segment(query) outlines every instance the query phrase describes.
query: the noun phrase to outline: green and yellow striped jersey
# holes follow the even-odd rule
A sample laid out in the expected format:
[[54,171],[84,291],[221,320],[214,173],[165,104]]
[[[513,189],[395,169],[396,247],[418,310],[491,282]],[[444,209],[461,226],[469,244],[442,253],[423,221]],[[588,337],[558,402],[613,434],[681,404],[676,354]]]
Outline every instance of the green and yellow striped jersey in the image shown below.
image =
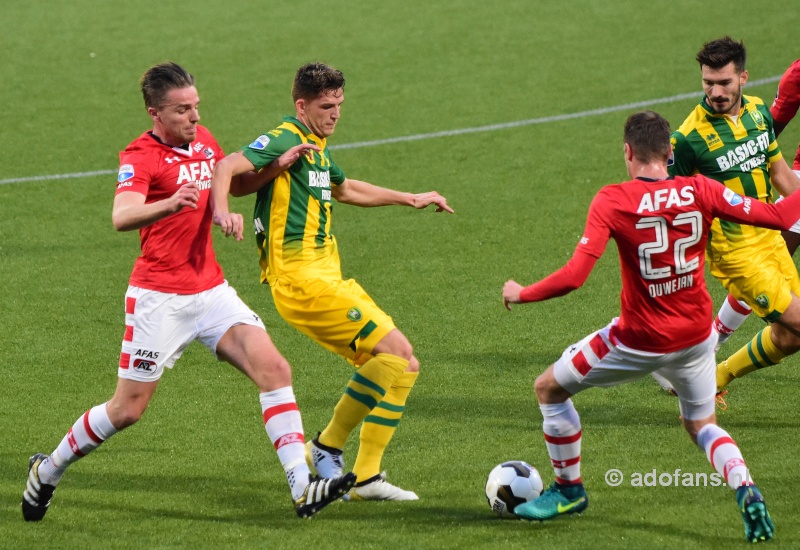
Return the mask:
[[[699,173],[721,182],[738,194],[754,198],[762,202],[771,203],[777,196],[770,182],[769,165],[782,157],[773,129],[773,121],[769,111],[760,98],[742,95],[742,109],[735,121],[730,115],[716,114],[704,98],[678,129],[672,134],[673,158],[669,167],[670,175],[688,175]],[[712,225],[709,252],[713,260],[730,250],[770,243],[776,235],[775,231],[715,219]]]
[[284,282],[298,282],[318,278],[342,278],[336,241],[330,230],[332,209],[331,188],[345,182],[345,175],[332,159],[325,139],[316,136],[301,122],[293,117],[285,117],[281,125],[259,137],[242,150],[245,157],[259,170],[292,147],[301,143],[313,143],[320,147],[321,152],[310,151],[258,192],[254,213],[257,242],[260,250],[261,280],[270,284],[279,279]]

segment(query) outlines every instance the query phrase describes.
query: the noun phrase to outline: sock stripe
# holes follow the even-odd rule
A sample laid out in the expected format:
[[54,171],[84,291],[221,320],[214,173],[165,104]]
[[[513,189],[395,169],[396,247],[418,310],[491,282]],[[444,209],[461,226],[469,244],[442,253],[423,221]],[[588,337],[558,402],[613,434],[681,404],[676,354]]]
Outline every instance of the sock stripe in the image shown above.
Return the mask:
[[351,378],[351,381],[355,382],[368,388],[380,394],[381,398],[385,396],[386,390],[374,382],[363,376],[359,372],[355,372]]
[[396,405],[382,401],[378,403],[377,407],[392,412],[399,413],[403,413],[405,410],[405,406]]
[[366,394],[360,393],[347,386],[344,393],[353,399],[361,403],[366,406],[371,410],[377,407],[378,401],[371,396]]
[[545,441],[552,444],[559,445],[571,444],[581,439],[582,432],[578,431],[577,433],[569,436],[558,437],[549,435],[546,432],[544,435]]
[[576,464],[580,463],[580,455],[570,459],[565,460],[551,459],[551,462],[554,467],[563,469]]
[[399,425],[400,419],[388,419],[383,417],[372,415],[368,415],[363,422],[371,422],[371,423],[385,426],[395,428]]
[[734,298],[731,294],[728,294],[727,301],[731,308],[737,313],[741,315],[749,315],[752,311],[749,307],[745,307],[740,304],[738,300]]
[[90,426],[89,417],[89,410],[83,416],[83,425],[89,438],[93,440],[95,443],[99,444],[105,441],[99,437]]
[[295,411],[299,412],[299,408],[295,402],[278,405],[266,408],[263,413],[263,420],[265,424],[273,417],[279,414],[291,411]]
[[582,481],[580,477],[574,480],[569,480],[561,478],[557,476],[555,476],[555,480],[558,484],[563,485],[577,485],[582,484]]
[[722,445],[727,444],[731,444],[737,446],[733,439],[729,436],[720,437],[713,441],[709,451],[709,459],[713,468],[717,469],[716,465],[714,461],[714,456],[716,449]]
[[762,364],[756,356],[753,349],[752,341],[747,344],[747,351],[751,361],[755,368],[758,369],[765,368],[767,365]]
[[66,438],[71,451],[75,455],[79,457],[85,456],[85,454],[81,451],[79,446],[75,437],[73,428],[71,427],[68,432]]
[[299,432],[294,432],[285,434],[280,437],[274,442],[274,446],[277,452],[277,450],[286,445],[299,443],[305,445],[304,434]]
[[772,366],[776,364],[776,363],[772,361],[766,352],[763,345],[764,331],[765,330],[761,330],[758,334],[756,338],[757,348],[762,357],[767,364],[767,366]]

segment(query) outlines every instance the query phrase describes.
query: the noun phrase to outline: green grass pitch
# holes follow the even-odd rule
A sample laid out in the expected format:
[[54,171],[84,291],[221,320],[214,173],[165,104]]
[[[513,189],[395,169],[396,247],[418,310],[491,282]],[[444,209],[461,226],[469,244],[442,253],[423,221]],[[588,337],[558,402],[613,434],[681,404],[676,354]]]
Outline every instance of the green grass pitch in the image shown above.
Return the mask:
[[[569,258],[581,233],[588,205],[597,188],[625,178],[621,138],[623,121],[634,109],[613,107],[696,92],[690,99],[666,100],[653,106],[677,127],[700,98],[700,74],[693,57],[703,42],[727,34],[746,40],[751,80],[775,78],[800,54],[796,37],[800,19],[795,0],[776,0],[767,9],[739,0],[715,6],[683,0],[665,3],[624,0],[613,2],[424,1],[266,2],[112,2],[28,0],[3,4],[0,171],[0,547],[13,548],[725,548],[746,544],[732,491],[722,487],[608,487],[603,478],[609,468],[633,472],[712,472],[679,425],[677,405],[650,380],[574,398],[584,429],[582,472],[592,505],[581,517],[562,518],[547,524],[500,520],[491,514],[482,492],[487,473],[499,462],[521,458],[538,467],[547,485],[552,478],[531,386],[534,378],[570,344],[608,322],[618,311],[618,265],[612,245],[583,289],[565,298],[506,311],[501,306],[501,285],[511,277],[526,285],[558,268]],[[197,76],[203,121],[230,152],[293,112],[289,88],[296,67],[314,59],[328,62],[345,71],[347,100],[332,146],[545,118],[537,124],[333,151],[348,176],[410,191],[438,190],[457,211],[453,216],[400,208],[360,209],[337,204],[334,224],[346,276],[355,276],[412,340],[423,371],[384,463],[391,481],[416,491],[422,499],[412,503],[336,503],[309,522],[296,519],[278,462],[263,430],[256,392],[248,380],[195,344],[165,377],[143,421],[69,469],[42,523],[25,524],[19,509],[29,455],[52,450],[77,416],[112,394],[123,327],[123,295],[139,243],[136,233],[115,233],[110,220],[114,174],[6,183],[10,179],[117,169],[118,152],[149,125],[136,84],[146,67],[169,58],[182,64]],[[792,547],[800,537],[796,423],[797,357],[735,383],[720,422],[735,438],[768,502],[778,532],[772,547]],[[349,366],[287,326],[276,314],[267,290],[259,285],[254,238],[239,243],[214,237],[228,280],[264,319],[274,340],[293,365],[295,388],[308,436],[323,428],[351,372]],[[800,121],[792,123],[779,141],[789,157],[800,140]],[[723,351],[741,346],[762,324],[751,318]],[[773,80],[747,89],[769,102],[778,84]],[[253,199],[242,198],[233,204],[248,217]],[[725,296],[718,282],[708,280],[716,304]],[[345,452],[352,465],[358,439],[353,436]]]

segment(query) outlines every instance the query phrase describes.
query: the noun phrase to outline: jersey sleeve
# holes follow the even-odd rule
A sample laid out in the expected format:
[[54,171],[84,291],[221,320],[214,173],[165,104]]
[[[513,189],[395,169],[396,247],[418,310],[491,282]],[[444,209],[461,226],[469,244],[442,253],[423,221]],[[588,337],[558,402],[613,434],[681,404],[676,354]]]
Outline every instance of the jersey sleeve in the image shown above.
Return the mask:
[[790,122],[796,114],[800,105],[800,60],[796,60],[784,74],[779,82],[778,91],[770,110],[774,120],[784,126]]
[[147,161],[147,157],[138,152],[132,152],[124,151],[120,153],[120,166],[118,172],[118,177],[116,194],[130,191],[142,194],[147,196],[152,178],[151,174],[150,165]]
[[780,230],[788,230],[800,217],[800,193],[796,192],[776,204],[763,203],[750,197],[742,196],[729,189],[722,184],[705,176],[697,175],[695,187],[697,195],[707,211],[714,217],[732,221],[742,224],[757,226]]
[[301,143],[300,137],[290,131],[281,128],[277,128],[261,135],[248,145],[242,149],[243,155],[259,170],[277,158],[292,147]]
[[695,173],[696,163],[696,156],[694,151],[685,135],[679,132],[674,132],[671,136],[672,154],[668,162],[668,172],[671,177],[678,176],[687,176]]
[[331,158],[330,176],[331,183],[337,185],[343,184],[346,178],[344,173],[338,165]]

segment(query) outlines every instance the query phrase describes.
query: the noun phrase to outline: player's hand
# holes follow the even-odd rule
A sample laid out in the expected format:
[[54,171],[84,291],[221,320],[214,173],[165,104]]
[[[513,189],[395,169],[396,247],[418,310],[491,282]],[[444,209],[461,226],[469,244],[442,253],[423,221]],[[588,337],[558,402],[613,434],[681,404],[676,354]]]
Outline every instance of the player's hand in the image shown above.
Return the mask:
[[413,194],[414,200],[413,206],[418,209],[423,209],[432,204],[437,205],[436,212],[446,211],[452,213],[455,211],[447,205],[446,198],[433,191],[425,193]]
[[178,212],[184,208],[184,207],[197,208],[197,203],[200,197],[200,192],[196,184],[192,182],[180,186],[170,199],[174,202],[173,209],[174,212]]
[[511,311],[511,304],[521,303],[520,294],[521,291],[524,287],[513,280],[508,280],[503,287],[503,302],[506,309]]
[[226,237],[233,235],[236,241],[241,241],[243,238],[243,215],[236,213],[228,213],[214,212],[213,217],[213,223],[219,226]]
[[299,159],[302,154],[311,155],[310,151],[321,151],[320,147],[311,143],[302,143],[291,148],[276,159],[273,162],[280,171],[284,171],[290,167]]

